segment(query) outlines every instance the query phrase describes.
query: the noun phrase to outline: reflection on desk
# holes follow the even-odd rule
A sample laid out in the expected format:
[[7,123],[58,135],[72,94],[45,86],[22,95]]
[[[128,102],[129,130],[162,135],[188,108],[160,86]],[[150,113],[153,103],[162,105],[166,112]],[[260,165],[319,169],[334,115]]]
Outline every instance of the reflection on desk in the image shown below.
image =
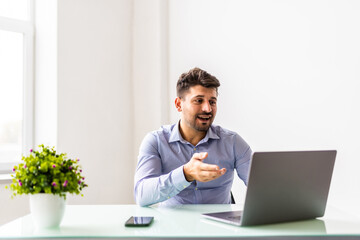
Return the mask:
[[[30,215],[22,217],[0,227],[0,238],[49,238],[53,237],[60,238],[135,238],[153,239],[160,238],[212,238],[216,239],[233,238],[248,238],[255,239],[277,237],[286,236],[286,239],[299,239],[303,238],[324,239],[324,236],[328,238],[337,238],[356,239],[360,238],[360,218],[340,211],[329,206],[323,218],[305,221],[294,222],[248,227],[241,227],[206,219],[200,215],[207,212],[229,211],[242,210],[242,205],[223,205],[183,205],[175,207],[141,207],[134,205],[68,205],[65,214],[62,224],[59,228],[51,229],[35,229]],[[124,223],[131,216],[154,216],[154,222],[150,227],[136,228],[125,228]]]

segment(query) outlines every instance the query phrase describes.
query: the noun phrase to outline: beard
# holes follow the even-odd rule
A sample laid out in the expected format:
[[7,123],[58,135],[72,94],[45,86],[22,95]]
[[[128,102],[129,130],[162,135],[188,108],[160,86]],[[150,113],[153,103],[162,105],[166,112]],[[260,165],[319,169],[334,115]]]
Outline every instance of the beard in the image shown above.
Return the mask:
[[195,125],[194,128],[196,130],[202,132],[207,132],[211,125],[211,124],[207,125],[199,126]]
[[[203,114],[198,114],[190,121],[186,121],[190,127],[200,132],[207,132],[214,120],[214,116],[211,114],[205,113],[201,113]],[[207,120],[206,121],[199,117],[199,115],[203,116],[206,115],[211,117]]]

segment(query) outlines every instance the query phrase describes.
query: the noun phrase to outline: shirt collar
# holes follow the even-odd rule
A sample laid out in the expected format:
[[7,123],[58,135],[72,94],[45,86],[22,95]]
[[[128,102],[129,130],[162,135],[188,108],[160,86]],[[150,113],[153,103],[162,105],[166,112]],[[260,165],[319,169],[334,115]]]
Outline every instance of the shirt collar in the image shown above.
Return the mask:
[[173,142],[180,141],[184,143],[186,142],[181,135],[179,129],[180,119],[176,125],[175,124],[171,132],[171,134],[169,138],[169,143]]
[[[171,132],[171,134],[169,138],[169,143],[179,141],[183,143],[189,143],[185,140],[184,140],[180,133],[179,129],[180,119],[178,122],[173,128]],[[207,132],[205,136],[199,143],[207,142],[210,139],[220,139],[219,135],[215,132],[212,125],[211,125]]]

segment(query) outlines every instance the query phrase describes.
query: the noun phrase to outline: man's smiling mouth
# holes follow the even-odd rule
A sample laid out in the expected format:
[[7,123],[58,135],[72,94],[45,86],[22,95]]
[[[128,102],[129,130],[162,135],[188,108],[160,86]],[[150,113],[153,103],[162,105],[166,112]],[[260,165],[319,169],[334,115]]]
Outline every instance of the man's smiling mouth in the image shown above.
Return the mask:
[[210,120],[212,116],[213,115],[198,115],[197,117],[201,120]]

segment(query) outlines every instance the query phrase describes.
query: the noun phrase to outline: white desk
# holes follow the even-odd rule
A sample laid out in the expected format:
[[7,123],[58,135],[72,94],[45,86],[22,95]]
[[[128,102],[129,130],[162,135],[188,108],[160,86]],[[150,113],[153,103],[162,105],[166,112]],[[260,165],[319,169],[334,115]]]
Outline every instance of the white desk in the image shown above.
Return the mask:
[[[360,218],[354,215],[342,212],[333,208],[328,207],[327,211],[324,217],[320,219],[288,223],[267,225],[252,227],[242,227],[234,226],[206,219],[201,216],[201,213],[221,211],[241,210],[242,206],[238,205],[183,205],[175,208],[153,207],[147,207],[145,208],[134,205],[68,205],[61,226],[56,229],[39,230],[35,229],[30,214],[15,220],[0,227],[0,238],[93,238],[121,238],[142,239],[175,238],[179,239],[186,238],[216,238],[220,239],[229,238],[245,238],[258,239],[262,238],[277,239],[280,237],[286,237],[283,239],[300,239],[304,238],[317,239],[326,239],[323,237],[335,239],[360,239]],[[129,228],[124,226],[124,222],[132,215],[143,216],[155,216],[153,224],[149,227],[135,227]]]

